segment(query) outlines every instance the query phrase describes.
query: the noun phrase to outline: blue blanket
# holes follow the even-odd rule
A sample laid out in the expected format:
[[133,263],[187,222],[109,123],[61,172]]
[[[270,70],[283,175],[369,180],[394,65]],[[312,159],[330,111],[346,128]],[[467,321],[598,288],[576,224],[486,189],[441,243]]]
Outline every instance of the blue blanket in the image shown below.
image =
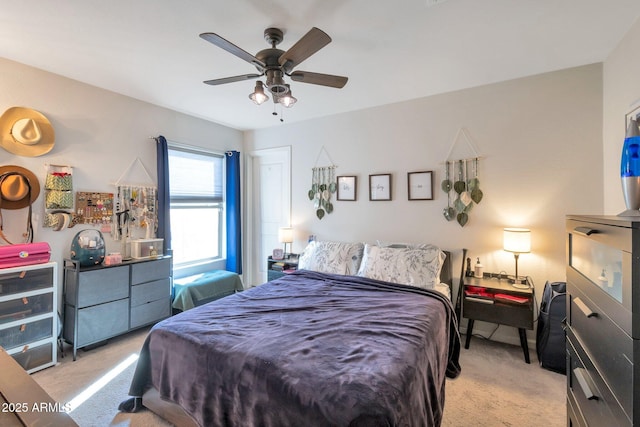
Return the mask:
[[143,347],[130,390],[130,395],[140,397],[150,387],[156,387],[162,398],[177,403],[203,426],[439,426],[444,408],[445,394],[445,377],[455,378],[461,372],[458,361],[460,344],[455,317],[450,301],[437,292],[352,276],[331,275],[301,270],[252,289],[195,308],[158,323],[150,332]]
[[243,290],[243,285],[240,277],[237,273],[221,270],[214,270],[205,273],[174,280],[174,298],[172,307],[181,311],[185,311],[194,307],[232,294]]

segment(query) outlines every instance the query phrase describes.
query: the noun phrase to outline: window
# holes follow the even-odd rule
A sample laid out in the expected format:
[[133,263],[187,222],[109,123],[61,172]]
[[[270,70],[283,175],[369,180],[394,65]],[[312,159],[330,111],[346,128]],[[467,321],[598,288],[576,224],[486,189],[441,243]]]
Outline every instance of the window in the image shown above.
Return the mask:
[[224,207],[223,188],[223,155],[170,145],[168,152],[169,156],[170,190],[170,205],[172,244],[174,263],[177,267],[192,265],[223,258],[224,227],[223,212]]

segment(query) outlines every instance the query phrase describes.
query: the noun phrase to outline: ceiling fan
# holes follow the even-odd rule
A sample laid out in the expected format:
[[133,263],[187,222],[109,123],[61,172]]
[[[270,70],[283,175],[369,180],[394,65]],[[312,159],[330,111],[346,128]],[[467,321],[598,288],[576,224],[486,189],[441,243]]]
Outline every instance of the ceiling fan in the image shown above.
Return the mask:
[[[256,67],[259,73],[248,74],[203,81],[210,85],[218,85],[257,78],[265,76],[266,80],[265,85],[273,96],[274,102],[278,102],[286,107],[290,107],[296,100],[291,93],[290,85],[284,82],[283,76],[288,76],[294,81],[337,88],[343,88],[348,81],[347,77],[298,70],[292,70],[309,57],[331,42],[331,38],[323,31],[314,27],[285,52],[275,47],[283,40],[283,31],[277,28],[267,28],[264,32],[264,38],[272,47],[260,51],[254,56],[218,35],[210,32],[200,34],[201,38],[248,62]],[[248,95],[257,105],[269,99],[263,89],[263,82],[257,81],[254,93]]]

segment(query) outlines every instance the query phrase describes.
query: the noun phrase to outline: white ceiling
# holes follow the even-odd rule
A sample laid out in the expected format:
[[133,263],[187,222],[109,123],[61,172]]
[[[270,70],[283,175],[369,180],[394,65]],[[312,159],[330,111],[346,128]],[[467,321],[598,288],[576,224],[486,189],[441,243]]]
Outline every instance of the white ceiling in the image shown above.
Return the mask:
[[0,56],[161,106],[243,130],[280,125],[279,116],[274,118],[272,102],[257,107],[247,98],[255,83],[251,80],[212,87],[201,82],[205,80],[256,72],[253,66],[198,37],[201,32],[214,32],[252,54],[269,46],[262,36],[266,27],[277,27],[285,31],[284,40],[278,47],[285,51],[314,25],[328,33],[334,40],[295,69],[348,76],[349,81],[343,90],[288,81],[299,103],[284,112],[285,123],[371,107],[604,60],[640,15],[638,0],[450,0],[431,5],[435,0],[230,0],[62,0],[0,0]]

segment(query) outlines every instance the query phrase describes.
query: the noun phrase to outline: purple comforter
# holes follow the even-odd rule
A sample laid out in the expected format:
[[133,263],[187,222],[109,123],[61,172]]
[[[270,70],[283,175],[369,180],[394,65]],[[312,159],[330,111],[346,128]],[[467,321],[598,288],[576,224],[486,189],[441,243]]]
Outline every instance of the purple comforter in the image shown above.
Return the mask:
[[455,378],[460,372],[458,361],[460,346],[455,317],[449,300],[436,292],[351,276],[330,275],[302,270],[277,280],[187,311],[159,323],[153,327],[144,345],[130,389],[131,396],[140,396],[151,386],[157,388],[162,398],[179,404],[203,426],[438,426],[441,422],[445,399],[445,376]]

